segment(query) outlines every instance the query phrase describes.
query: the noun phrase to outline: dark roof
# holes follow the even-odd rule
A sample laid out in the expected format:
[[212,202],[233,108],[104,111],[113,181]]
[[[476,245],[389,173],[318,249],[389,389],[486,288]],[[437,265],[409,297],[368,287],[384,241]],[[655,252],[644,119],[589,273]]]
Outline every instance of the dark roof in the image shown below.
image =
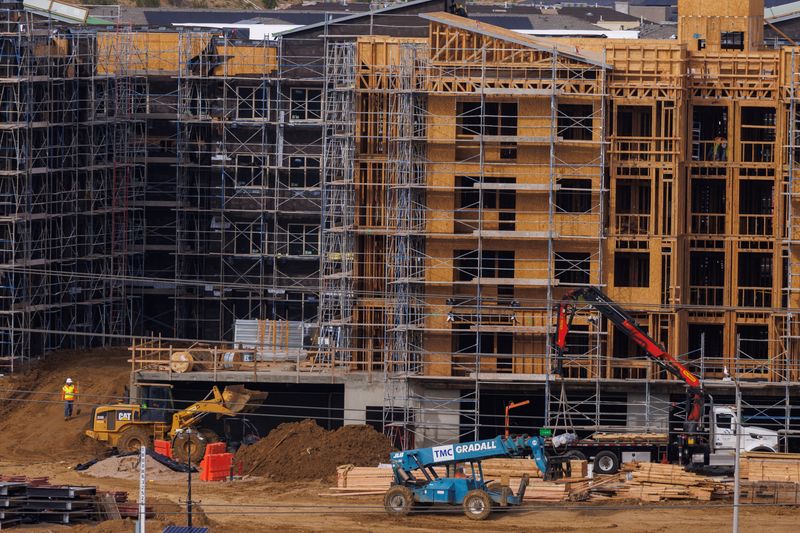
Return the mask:
[[[386,14],[411,16],[414,19],[418,13],[429,11],[440,11],[443,5],[442,0],[410,0],[406,2],[397,3],[371,11],[359,13],[351,13],[344,16],[334,18],[333,21],[337,24],[351,24],[364,19],[371,20],[370,17],[375,17]],[[325,20],[313,24],[307,25],[280,33],[281,35],[298,34],[310,31],[316,31],[325,25]],[[274,16],[276,12],[271,12],[270,15]]]
[[533,15],[529,17],[532,23],[533,29],[540,30],[585,30],[602,31],[604,29],[585,20],[566,15],[543,15]]
[[651,6],[670,7],[677,6],[677,0],[629,0],[629,4],[633,6]]
[[[294,6],[288,9],[276,10],[233,10],[199,9],[186,10],[166,8],[146,9],[141,9],[145,24],[152,26],[167,26],[174,23],[233,23],[260,18],[272,19],[280,23],[303,25],[309,25],[324,22],[326,16],[338,18],[368,11],[370,4],[354,3],[344,5],[337,3],[326,3],[306,6]],[[133,19],[136,15],[137,8],[125,8],[123,16],[127,19]]]
[[624,22],[625,21],[638,22],[640,18],[616,11],[614,9],[602,7],[563,7],[558,10],[560,15],[566,15],[586,20],[595,23],[602,21]]
[[481,15],[479,14],[472,17],[476,20],[510,29],[518,30],[519,29],[533,29],[530,17],[518,15],[508,15],[504,16],[494,15]]
[[677,35],[677,24],[668,24],[647,23],[647,22],[639,28],[639,37],[642,39],[671,39],[672,37]]

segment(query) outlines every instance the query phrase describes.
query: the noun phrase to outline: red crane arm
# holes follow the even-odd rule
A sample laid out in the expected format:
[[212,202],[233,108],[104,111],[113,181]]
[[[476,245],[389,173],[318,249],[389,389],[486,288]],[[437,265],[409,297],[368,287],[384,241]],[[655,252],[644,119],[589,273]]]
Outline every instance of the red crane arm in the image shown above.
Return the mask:
[[688,421],[699,421],[701,417],[704,397],[701,380],[667,352],[646,333],[626,311],[595,287],[584,287],[572,291],[563,298],[559,307],[556,337],[554,346],[558,373],[562,373],[563,358],[566,351],[566,338],[569,332],[576,309],[576,302],[581,300],[591,305],[626,334],[629,338],[646,352],[647,356],[667,371],[685,382],[689,390],[690,399],[687,415]]

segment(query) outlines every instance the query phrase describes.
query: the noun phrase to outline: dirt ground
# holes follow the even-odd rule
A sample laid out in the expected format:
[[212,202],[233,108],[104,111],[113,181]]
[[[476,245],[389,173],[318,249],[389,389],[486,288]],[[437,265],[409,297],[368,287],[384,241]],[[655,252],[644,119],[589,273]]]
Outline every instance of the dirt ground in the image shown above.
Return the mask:
[[[330,491],[331,478],[299,482],[282,482],[261,478],[222,483],[202,482],[194,475],[193,498],[203,509],[195,515],[195,525],[209,525],[212,531],[253,531],[310,532],[314,531],[401,532],[441,531],[451,529],[467,532],[496,530],[587,533],[599,531],[684,533],[688,531],[711,532],[730,530],[732,511],[730,504],[709,508],[697,502],[644,505],[626,502],[531,504],[505,512],[497,511],[486,523],[471,522],[456,508],[435,507],[424,513],[397,520],[388,518],[383,509],[381,496],[343,497],[319,495]],[[0,474],[48,476],[53,484],[96,485],[102,490],[128,491],[133,501],[139,489],[134,478],[93,477],[73,470],[76,464],[92,458],[104,450],[82,437],[93,404],[117,401],[123,393],[129,370],[126,350],[95,350],[82,354],[60,354],[47,360],[47,367],[40,366],[23,375],[0,378]],[[148,482],[148,501],[158,513],[157,519],[149,522],[149,531],[161,531],[160,526],[172,523],[185,526],[186,487],[181,477]],[[797,532],[800,519],[800,508],[763,506],[743,508],[741,531]],[[74,533],[128,533],[134,529],[129,520],[73,526],[25,526],[20,531],[52,531]],[[81,411],[74,420],[64,422],[62,405],[58,396],[62,382],[68,376],[78,381],[81,394],[77,407]]]
[[[70,461],[85,460],[103,452],[104,448],[82,434],[89,427],[92,407],[97,404],[114,403],[122,400],[125,388],[129,381],[128,351],[122,348],[92,350],[87,352],[60,352],[35,365],[28,373],[0,377],[0,459],[19,459],[25,463],[38,460],[57,460]],[[78,387],[78,398],[75,405],[75,417],[65,422],[63,415],[63,404],[60,400],[60,391],[67,377],[73,378]]]
[[[375,532],[380,531],[417,532],[456,529],[463,532],[504,530],[520,531],[590,533],[609,530],[628,533],[673,533],[730,531],[732,512],[730,504],[708,509],[695,502],[642,505],[627,502],[610,504],[564,503],[529,504],[506,513],[497,510],[487,522],[471,522],[457,509],[434,507],[431,511],[398,520],[388,518],[384,513],[380,496],[347,497],[320,496],[330,485],[321,482],[279,483],[258,479],[217,483],[198,482],[195,476],[193,487],[193,500],[199,501],[211,531],[282,531],[287,532],[342,531]],[[800,508],[770,507],[744,507],[741,519],[741,531],[781,533],[796,533],[800,516]],[[150,524],[150,531],[160,531],[155,527],[173,523],[185,525],[185,505],[175,505],[186,498],[185,484],[155,482],[148,485],[148,497],[162,516]],[[53,483],[96,484],[102,489],[127,490],[133,497],[138,489],[135,480],[92,478],[70,470],[62,464],[39,463],[24,469],[27,475],[50,475]],[[48,531],[94,533],[131,532],[132,526],[130,521],[115,521],[95,525],[27,527],[21,531]],[[19,467],[0,463],[0,473],[20,473]],[[204,519],[195,516],[195,524]]]

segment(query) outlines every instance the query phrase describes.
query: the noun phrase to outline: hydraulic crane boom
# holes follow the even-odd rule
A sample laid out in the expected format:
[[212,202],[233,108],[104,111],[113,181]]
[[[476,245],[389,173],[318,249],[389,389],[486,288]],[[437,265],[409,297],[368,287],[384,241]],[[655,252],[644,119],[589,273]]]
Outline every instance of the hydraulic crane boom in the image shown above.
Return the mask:
[[531,455],[540,471],[544,474],[548,471],[548,461],[544,453],[543,442],[540,437],[514,436],[510,437],[498,436],[494,438],[471,442],[410,450],[392,453],[391,458],[392,467],[401,469],[407,472],[418,469],[424,469],[439,465],[445,466],[450,464],[504,457],[521,457],[527,455]]
[[701,380],[667,352],[647,334],[627,312],[598,289],[594,287],[586,287],[574,290],[564,296],[559,307],[555,348],[555,352],[558,374],[562,373],[563,361],[566,350],[566,341],[576,310],[576,302],[582,301],[592,306],[628,336],[635,343],[645,351],[648,357],[668,372],[685,382],[688,390],[687,415],[687,430],[694,430],[702,420],[704,400],[704,393]]

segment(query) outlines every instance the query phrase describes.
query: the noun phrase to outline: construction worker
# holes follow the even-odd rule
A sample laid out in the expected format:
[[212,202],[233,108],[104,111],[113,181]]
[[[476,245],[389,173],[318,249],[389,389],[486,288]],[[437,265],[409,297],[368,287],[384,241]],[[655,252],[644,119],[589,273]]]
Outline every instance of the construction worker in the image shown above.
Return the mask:
[[67,420],[72,417],[73,413],[74,402],[77,395],[77,388],[74,384],[72,378],[67,378],[61,390],[61,398],[64,403],[64,419]]

